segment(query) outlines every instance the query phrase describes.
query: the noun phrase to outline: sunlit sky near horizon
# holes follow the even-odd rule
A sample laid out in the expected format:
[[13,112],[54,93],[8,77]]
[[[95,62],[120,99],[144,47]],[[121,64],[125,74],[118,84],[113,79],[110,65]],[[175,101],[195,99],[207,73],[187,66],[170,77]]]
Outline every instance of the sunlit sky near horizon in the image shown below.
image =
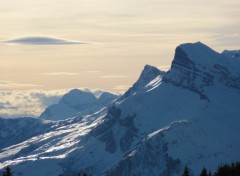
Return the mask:
[[118,0],[23,0],[0,0],[0,116],[8,117],[31,116],[37,117],[48,105],[56,103],[63,94],[73,88],[88,87],[92,89],[103,89],[116,92],[123,92],[135,82],[146,63],[164,70],[168,69],[173,58],[175,47],[182,43],[201,41],[217,51],[240,49],[240,21],[239,14],[240,0],[214,0],[210,1],[204,0]]
[[[165,69],[169,67],[173,58],[175,47],[181,43],[201,41],[219,52],[225,49],[240,49],[240,21],[239,14],[240,0],[214,0],[210,1],[204,0],[115,0],[20,0],[0,0],[0,41],[0,90],[27,90],[34,89],[51,90],[81,87],[98,88],[111,91],[122,92],[136,80],[145,64],[153,65],[161,69]],[[58,43],[60,38],[62,43]]]

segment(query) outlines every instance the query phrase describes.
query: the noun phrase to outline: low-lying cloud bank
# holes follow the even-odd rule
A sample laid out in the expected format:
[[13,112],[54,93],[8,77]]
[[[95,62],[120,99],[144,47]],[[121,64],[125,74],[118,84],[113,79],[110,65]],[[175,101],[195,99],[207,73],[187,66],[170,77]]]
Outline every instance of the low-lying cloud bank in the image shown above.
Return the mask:
[[[45,108],[53,104],[56,104],[61,99],[63,95],[70,91],[72,89],[61,89],[57,90],[1,90],[0,93],[0,117],[12,118],[19,117],[39,117],[41,113],[45,110]],[[80,89],[87,92],[91,92],[97,97],[99,97],[104,90],[96,89],[97,90],[92,90],[88,88],[78,88]]]
[[23,116],[38,117],[45,108],[50,105],[57,103],[60,99],[67,91],[69,90],[66,89],[62,90],[53,90],[49,91],[37,90],[25,90],[23,91],[19,90],[15,91],[9,90],[4,90],[0,91],[0,117],[21,117]]

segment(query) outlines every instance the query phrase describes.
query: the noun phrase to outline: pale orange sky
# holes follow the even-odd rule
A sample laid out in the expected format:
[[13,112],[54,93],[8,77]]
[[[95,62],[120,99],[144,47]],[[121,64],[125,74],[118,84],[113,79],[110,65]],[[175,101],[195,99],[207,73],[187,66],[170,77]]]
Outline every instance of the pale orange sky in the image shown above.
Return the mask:
[[240,0],[214,0],[210,1],[204,0],[115,0],[30,0],[0,0],[0,41],[31,37],[47,37],[55,39],[61,38],[67,41],[81,41],[87,44],[69,44],[57,45],[53,43],[49,45],[36,45],[23,43],[13,44],[0,43],[0,90],[53,89],[60,89],[82,87],[98,88],[122,92],[136,80],[146,63],[157,67],[166,69],[171,64],[176,46],[182,43],[189,42],[201,41],[220,52],[224,49],[240,49],[240,21],[239,14]]

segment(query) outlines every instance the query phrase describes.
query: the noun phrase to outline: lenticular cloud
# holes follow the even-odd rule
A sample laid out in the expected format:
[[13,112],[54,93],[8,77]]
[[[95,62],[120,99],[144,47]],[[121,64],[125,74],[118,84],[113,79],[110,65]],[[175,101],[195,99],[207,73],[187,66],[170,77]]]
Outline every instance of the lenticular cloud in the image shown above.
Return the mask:
[[87,42],[84,42],[72,40],[63,39],[51,37],[33,36],[29,36],[31,37],[24,37],[8,40],[3,41],[0,43],[15,44],[33,45],[64,45],[81,44],[87,44]]

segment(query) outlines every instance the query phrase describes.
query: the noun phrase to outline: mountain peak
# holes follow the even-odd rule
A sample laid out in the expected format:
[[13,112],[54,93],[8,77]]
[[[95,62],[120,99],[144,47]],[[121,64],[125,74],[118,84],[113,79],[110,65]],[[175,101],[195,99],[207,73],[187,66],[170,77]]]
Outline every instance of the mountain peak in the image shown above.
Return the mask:
[[61,103],[69,104],[73,106],[78,105],[83,103],[81,102],[88,103],[92,103],[98,99],[92,94],[92,93],[84,91],[77,89],[73,89],[63,96],[64,97],[60,100],[60,104]]
[[156,76],[165,74],[166,73],[153,66],[147,64],[147,65],[144,66],[144,69],[143,69],[139,78],[137,81],[138,82],[142,82],[147,83],[149,82],[156,77]]
[[102,90],[97,92],[101,92],[101,93],[100,97],[96,98],[96,95],[90,90],[86,89],[82,90],[78,89],[73,89],[63,96],[59,103],[57,104],[52,105],[46,108],[46,110],[41,114],[40,118],[44,119],[53,120],[61,120],[72,117],[76,115],[82,116],[90,114],[99,110],[106,106],[119,96],[112,93],[102,91]]
[[133,86],[133,87],[135,90],[139,90],[143,88],[150,82],[156,78],[158,76],[163,77],[165,74],[165,72],[160,70],[157,68],[153,66],[149,65],[145,65],[145,66],[143,70],[140,75],[139,79],[137,81]]
[[216,55],[219,56],[219,53],[216,52],[206,45],[200,42],[195,42],[197,43],[189,43],[183,44],[177,47],[176,51],[178,51],[178,48],[181,48],[184,53],[191,59],[193,59],[197,62],[204,61],[204,62],[208,62],[208,59],[211,60],[210,58],[216,58]]
[[187,68],[192,69],[198,66],[200,66],[206,68],[210,68],[214,65],[216,64],[227,65],[227,61],[225,57],[222,55],[213,50],[204,44],[200,42],[195,42],[197,43],[188,43],[179,45],[176,49],[174,59],[172,63],[172,67],[176,66],[177,65],[178,66]]
[[156,67],[146,64],[144,67],[143,71],[152,70],[158,70]]
[[141,73],[140,76],[133,86],[134,89],[140,89],[147,85],[147,84],[155,78],[160,75],[161,76],[162,76],[166,73],[163,71],[162,71],[155,67],[150,65],[145,65],[144,68]]
[[133,85],[133,86],[129,88],[119,100],[123,98],[129,97],[130,96],[139,91],[141,91],[145,89],[148,84],[149,83],[153,80],[158,76],[163,77],[165,74],[165,72],[160,70],[157,68],[153,66],[146,64],[148,65],[145,65],[143,70],[142,71],[138,79]]
[[179,45],[178,47],[180,47],[184,49],[186,49],[190,50],[188,49],[192,50],[194,48],[200,50],[198,49],[206,50],[207,48],[207,50],[211,49],[212,51],[212,49],[208,47],[208,46],[203,43],[199,41],[198,42],[190,43],[184,43]]
[[[172,68],[165,74],[153,66],[146,65],[136,83],[121,97],[110,104],[94,107],[92,103],[85,106],[72,106],[63,102],[48,109],[45,114],[47,119],[52,118],[64,119],[77,115],[76,117],[59,122],[39,121],[35,123],[32,120],[28,122],[16,120],[9,122],[0,119],[0,142],[2,138],[3,143],[7,143],[7,148],[0,148],[0,171],[9,164],[18,175],[32,176],[53,175],[78,175],[85,171],[92,175],[119,176],[126,175],[130,176],[137,175],[158,175],[177,176],[186,164],[190,168],[192,175],[197,175],[205,165],[212,171],[217,169],[217,165],[238,161],[240,157],[239,151],[240,145],[240,130],[239,126],[240,82],[240,74],[231,68],[239,63],[239,59],[232,59],[213,51],[198,41],[197,43],[180,45],[176,50]],[[72,98],[81,97],[83,93],[76,89],[69,92],[65,97],[75,96]],[[96,102],[109,97],[109,93],[101,93]],[[13,138],[21,139],[13,143]],[[240,66],[238,64],[235,70],[239,70]]]

